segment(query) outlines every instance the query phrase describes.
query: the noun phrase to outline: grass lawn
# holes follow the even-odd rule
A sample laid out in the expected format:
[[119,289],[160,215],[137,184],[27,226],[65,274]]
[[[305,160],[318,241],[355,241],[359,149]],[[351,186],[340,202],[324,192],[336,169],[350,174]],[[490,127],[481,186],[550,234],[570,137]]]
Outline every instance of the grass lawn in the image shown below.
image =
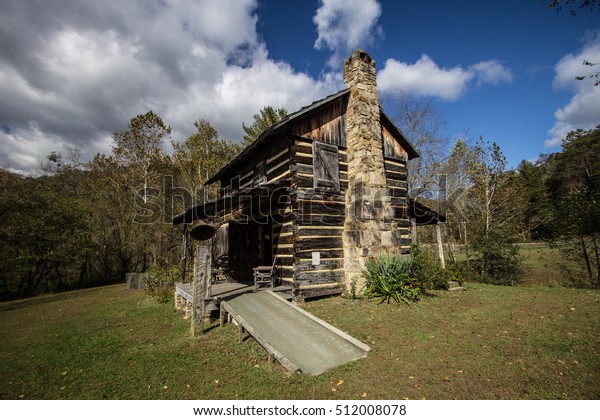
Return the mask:
[[466,292],[442,292],[411,307],[375,303],[334,297],[304,303],[302,307],[370,345],[372,349],[367,358],[336,368],[317,377],[290,374],[278,365],[268,366],[265,351],[251,339],[239,344],[235,326],[213,327],[203,337],[191,338],[188,333],[189,325],[168,305],[156,304],[139,291],[128,291],[119,285],[60,294],[0,304],[0,398],[7,399],[419,399],[600,399],[600,291],[533,286],[511,287],[470,284]]

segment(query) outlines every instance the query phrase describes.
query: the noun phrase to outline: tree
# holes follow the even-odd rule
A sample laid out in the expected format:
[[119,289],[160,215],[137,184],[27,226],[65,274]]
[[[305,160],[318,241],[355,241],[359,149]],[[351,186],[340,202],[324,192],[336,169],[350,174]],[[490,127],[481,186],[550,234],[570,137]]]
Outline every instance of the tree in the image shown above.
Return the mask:
[[279,122],[285,118],[287,114],[287,110],[284,108],[278,108],[276,109],[271,106],[266,106],[261,109],[259,114],[255,114],[253,118],[254,120],[250,126],[246,126],[243,122],[242,127],[246,134],[243,137],[242,146],[247,146],[256,140],[265,129]]
[[[554,204],[552,223],[554,239],[562,246],[567,259],[577,262],[586,274],[589,282],[592,286],[600,288],[600,130],[599,126],[592,130],[577,130],[568,134],[562,145],[562,151],[556,154],[550,162],[549,175],[547,183],[548,192]],[[580,273],[572,273],[571,278],[576,280]]]
[[86,266],[92,254],[90,227],[90,213],[78,189],[71,188],[73,181],[81,179],[82,171],[69,169],[66,164],[61,170],[50,176],[43,176],[38,178],[24,177],[5,171],[1,173],[3,190],[0,202],[0,293],[3,299],[30,296],[38,293],[66,290],[83,284],[86,274]]
[[509,235],[516,231],[510,228],[511,222],[515,222],[522,207],[519,202],[519,190],[518,179],[514,171],[507,171],[507,160],[497,143],[485,141],[482,136],[472,149],[472,159],[468,165],[468,176],[473,185],[469,190],[471,215],[475,217],[477,233],[488,238],[492,233],[504,236]]
[[420,154],[420,158],[409,161],[408,166],[408,190],[413,192],[435,187],[439,173],[448,155],[449,141],[442,133],[446,123],[430,101],[422,102],[410,99],[401,92],[396,93],[382,97],[382,101],[386,102],[392,114],[392,118],[406,137]]
[[524,160],[517,166],[517,173],[520,179],[520,185],[523,187],[520,193],[525,203],[525,207],[521,217],[521,236],[525,239],[547,239],[551,231],[551,225],[549,222],[551,218],[552,208],[546,188],[546,184],[548,176],[549,159],[552,159],[547,155],[543,155],[534,163]]
[[164,142],[171,134],[171,128],[165,124],[160,116],[156,115],[152,110],[145,114],[137,116],[131,119],[128,125],[128,130],[114,134],[113,139],[115,143],[112,150],[117,164],[128,169],[126,182],[131,190],[137,195],[141,194],[144,204],[148,198],[147,192],[151,181],[161,172],[160,167],[166,163],[166,155],[163,148]]
[[491,143],[481,138],[471,147],[464,140],[457,141],[445,166],[449,185],[460,185],[466,190],[453,206],[460,211],[458,215],[448,219],[449,232],[458,232],[467,249],[467,257],[469,257],[469,249],[476,253],[483,279],[498,284],[516,284],[521,273],[515,242],[518,223],[524,204],[518,192],[520,188],[520,181],[515,171],[507,170],[507,160],[496,143]]
[[[577,10],[588,9],[591,13],[598,5],[597,0],[550,0],[549,9],[553,9],[559,12],[562,10],[562,6],[564,5],[569,7],[569,11],[572,16],[576,16]],[[587,79],[595,79],[594,86],[600,86],[600,72],[596,72],[588,75],[577,76],[576,79],[581,81]],[[599,64],[584,59],[583,64],[585,66],[593,67]],[[600,10],[599,6],[597,10]]]
[[[596,8],[597,4],[597,0],[550,0],[548,7],[549,9],[553,9],[559,12],[562,10],[563,5],[568,7],[571,15],[575,16],[577,13],[577,9],[581,10],[584,9],[589,9],[590,12]],[[541,0],[542,2],[546,2],[546,0]]]
[[225,139],[219,139],[217,130],[207,121],[199,120],[194,123],[197,130],[182,143],[172,142],[173,150],[173,160],[179,174],[179,178],[195,202],[202,202],[206,199],[212,199],[216,198],[218,186],[206,190],[204,183],[221,168],[231,160],[241,151],[240,147]]

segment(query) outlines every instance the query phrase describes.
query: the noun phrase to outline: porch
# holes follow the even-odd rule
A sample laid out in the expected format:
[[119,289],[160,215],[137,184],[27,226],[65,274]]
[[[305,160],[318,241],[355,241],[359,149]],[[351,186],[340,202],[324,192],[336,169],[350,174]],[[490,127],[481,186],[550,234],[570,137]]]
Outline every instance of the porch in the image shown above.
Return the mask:
[[[257,289],[254,284],[234,282],[224,282],[220,283],[214,283],[209,286],[204,302],[204,313],[209,314],[213,311],[220,309],[221,302],[231,299],[246,293],[253,293],[262,289]],[[192,283],[176,283],[175,288],[175,309],[184,312],[187,319],[191,314],[193,287]],[[269,289],[283,298],[287,300],[292,300],[292,286],[283,285],[274,287]],[[196,306],[199,308],[200,304]]]

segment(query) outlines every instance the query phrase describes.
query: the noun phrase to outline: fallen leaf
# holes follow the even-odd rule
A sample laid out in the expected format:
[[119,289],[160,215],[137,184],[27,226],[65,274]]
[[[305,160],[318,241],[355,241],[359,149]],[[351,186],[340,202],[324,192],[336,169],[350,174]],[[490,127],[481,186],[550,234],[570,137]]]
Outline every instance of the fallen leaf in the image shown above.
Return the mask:
[[341,379],[340,379],[337,384],[337,386],[339,386],[343,384],[345,382]]
[[188,384],[185,385],[187,386],[185,387],[190,388],[190,385]]
[[215,382],[214,380],[215,384],[219,384],[219,380],[215,380]]
[[557,360],[558,363],[562,365],[565,365],[565,361],[561,360]]
[[407,378],[411,379],[415,379],[415,377],[414,376],[410,376]]
[[332,388],[332,392],[336,392],[338,390],[336,388]]
[[62,371],[62,376],[66,376],[68,373],[68,371],[64,371],[63,373]]
[[255,364],[254,367],[256,368],[260,368],[260,365],[259,364]]
[[366,392],[362,394],[363,399],[365,397],[367,397],[367,393]]
[[162,389],[168,389],[168,386],[166,385],[162,387],[164,388]]
[[442,379],[446,382],[450,382],[450,378],[447,376],[446,376]]
[[457,373],[463,373],[463,370],[457,370]]

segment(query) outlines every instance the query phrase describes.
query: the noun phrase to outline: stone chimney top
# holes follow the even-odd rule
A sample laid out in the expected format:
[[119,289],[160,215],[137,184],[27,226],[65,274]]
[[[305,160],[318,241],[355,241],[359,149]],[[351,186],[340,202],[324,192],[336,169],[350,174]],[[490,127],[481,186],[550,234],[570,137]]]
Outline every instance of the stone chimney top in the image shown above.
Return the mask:
[[368,55],[365,51],[359,50],[355,50],[350,57],[347,58],[344,63],[344,82],[350,86],[358,82],[357,77],[363,78],[366,77],[374,82],[376,78],[375,64],[375,60]]

